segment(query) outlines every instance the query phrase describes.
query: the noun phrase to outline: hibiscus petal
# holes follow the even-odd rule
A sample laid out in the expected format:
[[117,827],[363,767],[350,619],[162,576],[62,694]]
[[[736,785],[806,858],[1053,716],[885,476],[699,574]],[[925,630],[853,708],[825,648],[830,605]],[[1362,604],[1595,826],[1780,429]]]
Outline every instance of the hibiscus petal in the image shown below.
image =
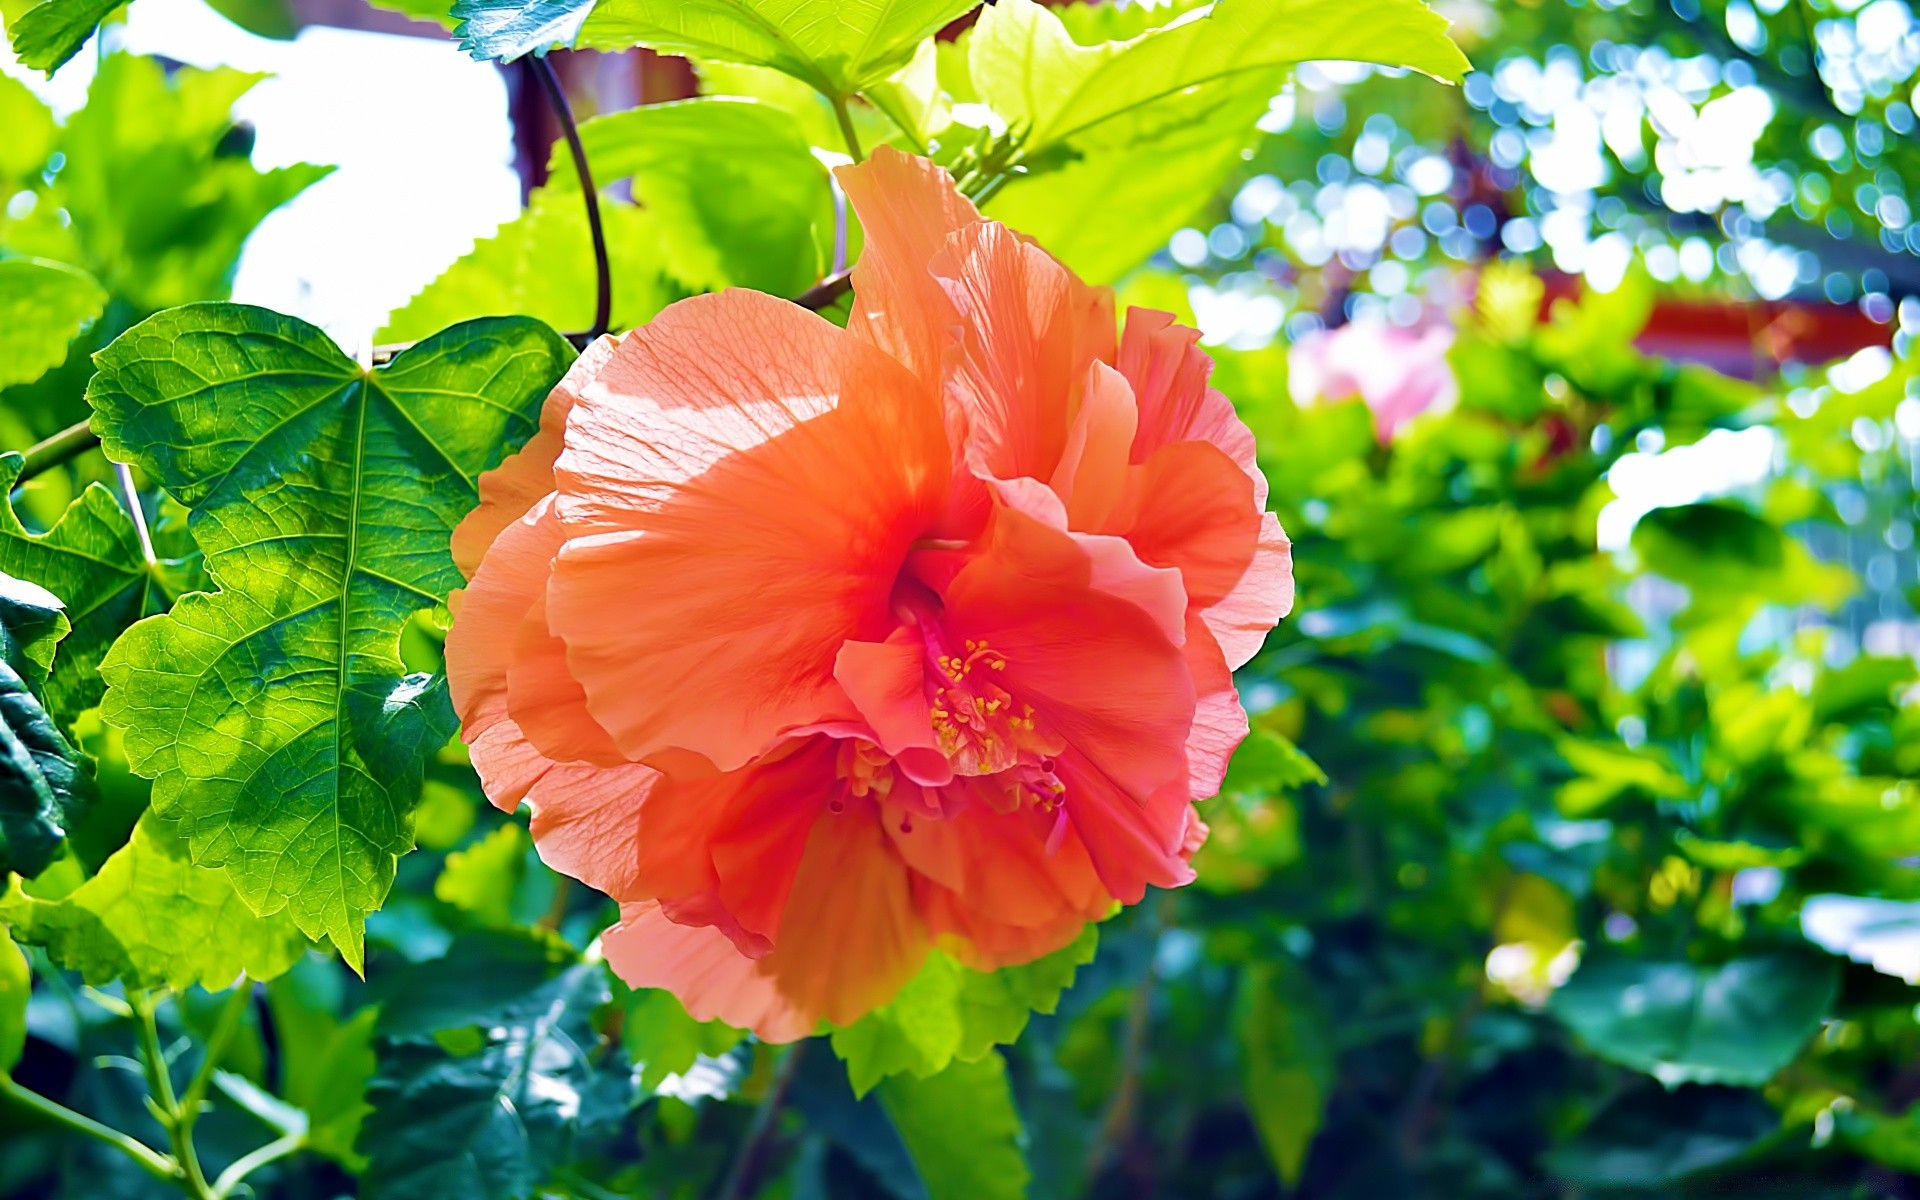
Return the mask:
[[1065,789],[1066,813],[1085,846],[1103,885],[1121,904],[1136,904],[1143,898],[1146,886],[1177,887],[1194,879],[1184,847],[1191,810],[1190,783],[1185,775],[1142,800],[1086,755],[1072,748],[1057,759],[1056,772]]
[[534,504],[554,491],[554,463],[561,451],[565,424],[584,382],[596,375],[613,354],[622,335],[607,335],[594,341],[582,353],[544,402],[538,429],[522,448],[479,477],[479,504],[453,531],[451,542],[453,560],[465,576],[472,580],[486,551],[504,529],[525,515]]
[[1249,723],[1224,654],[1200,615],[1191,616],[1184,650],[1197,695],[1194,723],[1186,745],[1190,776],[1190,795],[1197,800],[1218,795],[1232,755],[1249,731]]
[[1219,644],[1229,666],[1235,670],[1257,653],[1273,626],[1293,608],[1294,588],[1290,543],[1273,513],[1263,513],[1256,551],[1250,565],[1229,594],[1201,614]]
[[947,171],[930,161],[882,145],[862,164],[838,167],[834,172],[862,225],[862,252],[853,270],[854,304],[848,328],[895,357],[929,382],[938,383],[956,312],[928,265],[952,232],[982,220],[972,203],[959,193]]
[[958,364],[949,374],[949,391],[967,417],[970,461],[978,472],[993,478],[1052,478],[1092,363],[1113,357],[1115,337],[1111,292],[1086,285],[1039,247],[1026,243],[1002,224],[985,221],[955,231],[931,265],[962,319]]
[[655,902],[623,904],[620,921],[602,936],[601,946],[609,964],[622,979],[634,988],[663,988],[673,992],[696,1020],[719,1020],[752,1031],[765,1041],[777,1043],[795,1041],[812,1033],[818,1021],[781,993],[773,977],[763,972],[758,961],[740,954],[723,933],[708,927],[681,925],[670,920]]
[[1179,570],[1190,604],[1201,608],[1212,606],[1234,591],[1256,556],[1264,515],[1254,504],[1254,483],[1218,447],[1207,441],[1185,441],[1162,446],[1130,474],[1125,500],[1108,525],[1089,527],[1123,535],[1144,563]]
[[1129,479],[1129,458],[1139,415],[1131,388],[1120,374],[1102,362],[1091,366],[1082,402],[1071,427],[1060,462],[1053,475],[1050,486],[1064,501],[1069,529],[1101,530],[1126,496]]
[[[658,777],[646,767],[628,763],[610,768],[559,763],[533,746],[509,711],[509,660],[515,631],[540,596],[562,533],[545,497],[495,538],[470,586],[460,597],[459,615],[448,635],[446,651],[450,686],[474,766],[492,803],[510,813],[524,800],[533,808],[532,830],[540,855],[549,865],[616,897],[626,893],[637,883],[639,811]],[[581,708],[577,718],[592,723]]]
[[801,1010],[837,1024],[848,1024],[890,1000],[922,966],[929,945],[928,934],[913,905],[907,868],[892,848],[873,805],[861,802],[815,823],[794,885],[781,935],[772,954],[762,961],[762,969],[777,979],[780,992]]
[[549,618],[594,713],[626,756],[639,761],[675,746],[704,755],[724,770],[747,762],[785,730],[851,713],[831,670],[840,647],[848,639],[879,640],[892,628],[888,597],[903,555],[940,509],[951,465],[935,394],[890,358],[807,311],[760,293],[732,291],[678,302],[626,339],[601,371],[581,388],[557,468],[558,510],[568,535],[548,589]]
[[1119,344],[1116,366],[1132,387],[1141,413],[1131,459],[1143,463],[1160,447],[1184,441],[1200,440],[1214,443],[1255,482],[1254,507],[1264,509],[1269,487],[1257,464],[1254,438],[1225,395],[1207,385],[1213,361],[1198,345],[1199,331],[1176,324],[1171,313],[1130,307]]
[[885,825],[896,849],[916,873],[953,895],[941,905],[940,918],[962,921],[964,926],[945,925],[930,912],[930,925],[938,932],[951,932],[974,938],[988,924],[1031,928],[1056,926],[1069,919],[1078,924],[1104,916],[1113,901],[1101,886],[1079,838],[1069,838],[1053,853],[1046,849],[1055,816],[1025,806],[1002,814],[983,804],[971,804],[944,819],[914,819],[909,823],[888,820]]

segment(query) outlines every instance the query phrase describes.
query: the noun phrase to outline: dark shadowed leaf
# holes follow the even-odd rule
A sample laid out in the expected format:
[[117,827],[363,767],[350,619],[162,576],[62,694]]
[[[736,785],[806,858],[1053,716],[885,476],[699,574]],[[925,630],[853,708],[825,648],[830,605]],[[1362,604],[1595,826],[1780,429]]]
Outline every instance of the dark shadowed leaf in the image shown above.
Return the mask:
[[35,876],[53,860],[68,834],[97,797],[92,765],[69,743],[32,689],[44,681],[55,654],[55,643],[67,632],[68,622],[58,598],[35,584],[0,573],[0,879],[10,872]]
[[1688,962],[1633,959],[1601,952],[1586,960],[1553,996],[1548,1008],[1600,1056],[1655,1076],[1670,1086],[1686,1082],[1762,1085],[1798,1054],[1829,1012],[1838,983],[1833,961],[1811,954],[1785,953],[1739,958],[1714,967]]

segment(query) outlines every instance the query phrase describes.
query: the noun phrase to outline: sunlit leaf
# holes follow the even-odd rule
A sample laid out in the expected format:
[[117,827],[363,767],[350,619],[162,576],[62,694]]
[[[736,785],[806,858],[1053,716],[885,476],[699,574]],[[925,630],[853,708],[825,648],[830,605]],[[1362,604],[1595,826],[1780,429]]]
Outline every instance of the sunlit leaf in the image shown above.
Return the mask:
[[457,22],[454,32],[460,39],[460,47],[478,59],[497,58],[507,62],[559,45],[573,43],[595,0],[454,0],[449,14]]
[[134,462],[192,511],[189,525],[218,591],[183,598],[168,616],[140,624],[120,639],[103,665],[105,718],[126,730],[129,762],[155,781],[155,810],[181,823],[198,863],[225,866],[241,896],[263,915],[286,910],[309,936],[329,936],[351,964],[359,965],[364,914],[380,904],[392,882],[396,856],[409,848],[424,759],[449,738],[454,724],[443,679],[408,672],[397,655],[401,629],[414,612],[437,605],[462,581],[447,550],[450,529],[476,501],[475,478],[531,432],[539,405],[571,357],[555,333],[531,319],[476,320],[435,335],[372,373],[361,370],[310,324],[259,309],[210,303],[168,311],[136,327],[100,354],[90,397],[108,454]]
[[32,381],[65,359],[74,336],[101,314],[108,296],[88,274],[63,264],[35,259],[4,259],[0,261],[0,388]]
[[829,95],[847,96],[881,80],[908,63],[919,43],[976,5],[979,0],[851,0],[822,6],[814,0],[600,0],[585,23],[578,44],[582,48],[617,50],[639,45],[665,53],[778,69]]
[[92,35],[97,26],[126,0],[44,0],[15,19],[7,28],[15,55],[24,66],[47,73],[49,77],[77,53]]
[[[563,332],[588,331],[594,316],[596,278],[594,257],[586,218],[578,193],[542,188],[533,194],[527,211],[486,238],[390,316],[378,339],[383,342],[413,342],[460,321],[487,316],[530,315]],[[652,213],[603,196],[601,205],[611,266],[613,329],[630,329],[644,323],[683,290],[670,283],[664,273],[665,254]]]
[[833,1050],[846,1061],[849,1078],[856,1095],[863,1095],[884,1078],[905,1072],[925,1078],[943,1071],[954,1059],[978,1060],[996,1045],[1016,1041],[1034,1011],[1051,1013],[1080,966],[1092,960],[1097,943],[1097,927],[1089,926],[1074,943],[1033,963],[997,972],[972,971],[938,950],[930,954],[926,965],[890,1002],[851,1025],[832,1031]]
[[227,987],[243,971],[255,979],[270,979],[288,969],[306,947],[306,941],[286,915],[257,917],[236,893],[226,873],[190,864],[183,844],[151,814],[138,825],[130,842],[108,860],[99,873],[58,901],[25,896],[16,884],[0,901],[0,915],[20,940],[44,947],[55,962],[76,971],[90,984],[101,985],[118,980],[129,987],[186,987],[195,983],[214,991]]
[[650,1090],[657,1088],[668,1076],[688,1072],[701,1057],[717,1057],[736,1047],[747,1035],[719,1021],[700,1022],[691,1016],[673,993],[659,989],[644,989],[630,992],[625,999],[621,1035],[624,1046],[641,1072],[641,1087]]
[[1014,1103],[1004,1060],[991,1051],[975,1061],[956,1060],[937,1074],[924,1078],[901,1074],[884,1081],[875,1094],[892,1121],[922,1178],[928,1200],[1020,1200],[1026,1196],[1030,1175],[1023,1155],[1023,1126]]

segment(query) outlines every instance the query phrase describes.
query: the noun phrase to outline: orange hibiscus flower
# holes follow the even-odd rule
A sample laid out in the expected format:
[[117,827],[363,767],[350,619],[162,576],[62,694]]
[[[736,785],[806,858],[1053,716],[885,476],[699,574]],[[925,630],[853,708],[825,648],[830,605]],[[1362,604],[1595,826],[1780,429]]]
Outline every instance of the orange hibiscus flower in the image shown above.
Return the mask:
[[610,963],[630,984],[672,989],[692,1012],[790,1041],[888,1002],[935,945],[984,970],[1051,953],[1148,886],[1182,885],[1205,831],[1192,802],[1213,795],[1247,723],[1230,675],[1291,605],[1289,543],[1269,513],[1250,434],[1216,390],[1195,334],[1162,314],[1133,309],[1117,334],[1110,292],[1083,284],[1047,253],[978,214],[934,163],[884,149],[838,174],[865,228],[847,329],[781,299],[738,289],[674,303],[644,328],[592,344],[549,399],[536,437],[482,481],[482,505],[455,533],[455,556],[470,579],[446,648],[453,694],[473,760],[494,803],[510,811],[526,800],[543,859],[619,900],[623,916],[602,943]]

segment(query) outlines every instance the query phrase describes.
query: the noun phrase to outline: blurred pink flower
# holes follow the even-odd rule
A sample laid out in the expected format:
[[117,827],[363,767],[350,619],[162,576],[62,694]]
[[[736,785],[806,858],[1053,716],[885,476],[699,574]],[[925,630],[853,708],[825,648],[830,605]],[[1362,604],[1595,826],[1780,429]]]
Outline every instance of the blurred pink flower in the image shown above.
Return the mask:
[[1457,399],[1458,385],[1446,356],[1453,339],[1452,331],[1439,326],[1417,331],[1374,320],[1358,320],[1335,329],[1312,332],[1292,346],[1289,356],[1289,389],[1297,405],[1361,397],[1373,413],[1380,441],[1389,442],[1400,427],[1424,411],[1449,408]]

